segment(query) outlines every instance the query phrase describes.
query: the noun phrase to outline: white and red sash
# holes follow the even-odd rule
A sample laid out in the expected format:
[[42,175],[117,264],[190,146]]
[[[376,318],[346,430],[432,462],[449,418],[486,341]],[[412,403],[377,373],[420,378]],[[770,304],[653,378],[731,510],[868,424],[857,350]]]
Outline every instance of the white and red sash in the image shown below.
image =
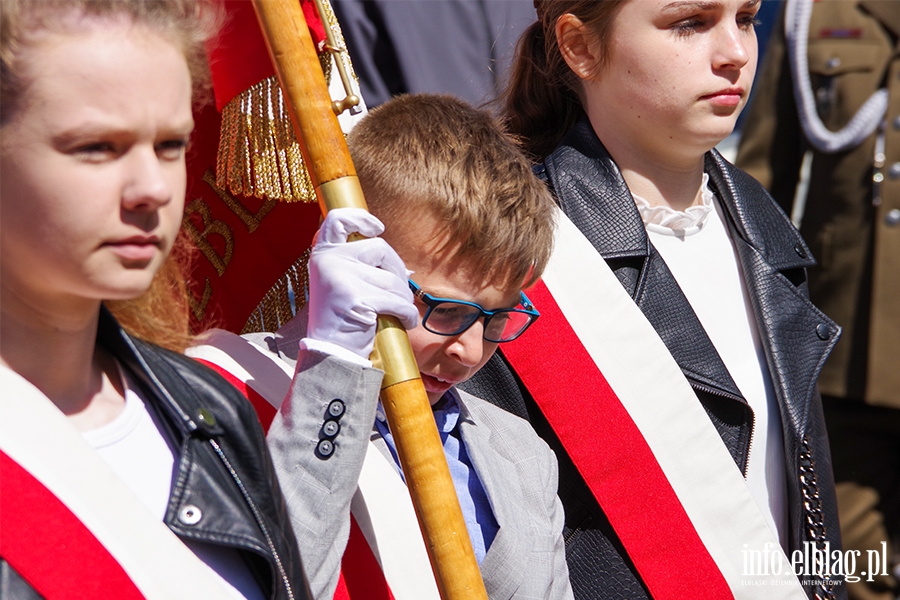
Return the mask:
[[10,369],[0,366],[0,549],[0,554],[36,591],[49,600],[214,598],[233,598],[235,593],[144,506],[41,391]]
[[[342,561],[341,576],[334,596],[335,600],[436,600],[440,598],[425,546],[408,490],[391,463],[371,442],[368,447],[357,489],[351,503],[351,523],[350,536]],[[203,345],[188,348],[187,354],[216,370],[246,395],[256,409],[263,427],[267,430],[279,407],[289,392],[293,374],[292,367],[262,348],[232,333],[222,330],[212,330],[205,336]]]
[[536,401],[613,526],[654,599],[789,598],[807,598],[792,572],[762,577],[745,574],[748,550],[781,553],[782,565],[790,565],[776,537],[771,532],[750,493],[741,474],[683,374],[653,328],[595,249],[568,218],[559,211],[554,253],[541,281],[529,294],[542,315],[523,339],[504,345],[502,351]]

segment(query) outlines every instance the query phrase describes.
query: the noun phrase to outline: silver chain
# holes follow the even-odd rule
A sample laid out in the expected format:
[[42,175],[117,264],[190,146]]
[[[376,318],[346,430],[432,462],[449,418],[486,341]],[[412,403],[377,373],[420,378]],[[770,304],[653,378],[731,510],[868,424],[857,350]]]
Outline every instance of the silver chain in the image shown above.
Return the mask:
[[[808,435],[804,435],[800,444],[799,467],[801,488],[805,510],[805,524],[807,535],[814,544],[816,549],[824,553],[826,549],[826,529],[815,471],[815,463],[811,452]],[[825,557],[825,564],[819,563],[818,556],[815,570],[820,577],[815,594],[816,600],[836,600],[836,594],[834,590],[836,581],[830,577],[826,578],[823,574],[826,572],[828,557]]]

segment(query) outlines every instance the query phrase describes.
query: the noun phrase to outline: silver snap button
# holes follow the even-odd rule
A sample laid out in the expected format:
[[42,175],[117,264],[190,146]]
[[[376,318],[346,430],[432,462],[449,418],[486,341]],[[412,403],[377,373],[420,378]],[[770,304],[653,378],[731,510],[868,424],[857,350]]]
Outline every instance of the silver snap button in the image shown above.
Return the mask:
[[885,223],[890,226],[896,226],[900,221],[900,209],[892,209],[886,214],[885,219]]
[[823,340],[828,340],[831,336],[831,330],[829,326],[824,323],[819,323],[816,328],[816,332],[819,338]]
[[826,61],[825,65],[827,69],[834,69],[838,67],[841,63],[840,58],[836,57],[832,57]]
[[895,162],[890,165],[888,172],[888,176],[892,179],[897,179],[900,175],[900,162]]
[[325,422],[322,428],[322,431],[326,436],[333,437],[337,435],[340,429],[339,425],[336,421],[330,420]]
[[202,519],[202,512],[197,506],[188,504],[182,507],[178,514],[178,518],[180,522],[186,525],[195,525]]

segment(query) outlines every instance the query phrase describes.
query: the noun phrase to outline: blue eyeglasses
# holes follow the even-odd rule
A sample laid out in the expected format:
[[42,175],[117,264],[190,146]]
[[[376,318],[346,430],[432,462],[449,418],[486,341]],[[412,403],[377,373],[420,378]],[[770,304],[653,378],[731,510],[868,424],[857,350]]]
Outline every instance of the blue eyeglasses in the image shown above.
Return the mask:
[[511,341],[518,337],[539,317],[539,313],[524,293],[520,291],[520,305],[514,308],[505,308],[488,311],[475,303],[453,299],[436,297],[424,292],[413,280],[408,281],[414,296],[426,305],[427,309],[422,319],[422,325],[426,330],[439,335],[450,336],[461,334],[468,329],[479,319],[485,317],[483,338],[489,342],[501,343]]

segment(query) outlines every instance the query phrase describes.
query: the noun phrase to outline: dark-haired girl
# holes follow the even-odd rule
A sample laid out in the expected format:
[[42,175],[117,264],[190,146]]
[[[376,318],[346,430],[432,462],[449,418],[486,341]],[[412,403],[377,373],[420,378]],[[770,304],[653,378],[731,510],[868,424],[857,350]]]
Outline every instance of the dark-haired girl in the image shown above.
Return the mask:
[[[566,512],[567,557],[576,598],[787,597],[844,594],[827,571],[808,563],[802,586],[789,560],[798,551],[840,548],[829,452],[815,380],[840,331],[807,300],[805,269],[815,264],[802,239],[762,187],[722,158],[713,148],[730,133],[749,95],[758,56],[754,29],[758,0],[535,0],[538,19],[520,40],[517,66],[504,103],[513,132],[523,136],[572,228],[561,225],[555,257],[570,244],[569,271],[551,265],[543,281],[563,317],[552,330],[549,317],[527,341],[529,353],[506,347],[478,376],[474,391],[527,416],[558,453],[561,462],[560,493]],[[593,288],[602,271],[612,271],[617,289]],[[602,321],[618,308],[636,320]],[[785,569],[755,567],[765,556]],[[626,305],[613,304],[624,288]],[[668,365],[674,366],[677,381],[668,379]]]

